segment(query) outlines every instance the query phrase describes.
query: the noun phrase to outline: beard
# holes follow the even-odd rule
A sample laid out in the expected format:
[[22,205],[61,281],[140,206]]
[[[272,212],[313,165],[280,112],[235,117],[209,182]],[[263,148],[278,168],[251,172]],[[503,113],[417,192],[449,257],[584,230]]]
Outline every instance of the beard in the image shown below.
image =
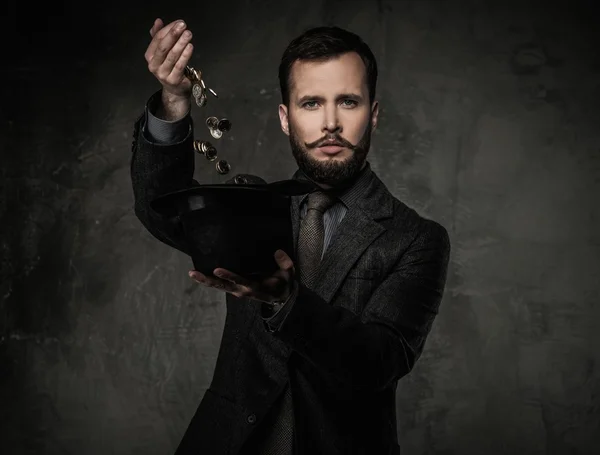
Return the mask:
[[[300,170],[311,180],[316,183],[328,185],[332,187],[341,186],[345,183],[350,181],[359,174],[366,160],[370,147],[372,128],[371,120],[369,121],[365,132],[356,145],[349,142],[336,134],[332,135],[328,135],[311,144],[304,143],[298,136],[291,122],[289,125],[290,132],[289,139],[292,152]],[[321,161],[311,156],[310,150],[316,148],[329,138],[337,141],[352,152],[348,158],[341,160],[333,160]]]

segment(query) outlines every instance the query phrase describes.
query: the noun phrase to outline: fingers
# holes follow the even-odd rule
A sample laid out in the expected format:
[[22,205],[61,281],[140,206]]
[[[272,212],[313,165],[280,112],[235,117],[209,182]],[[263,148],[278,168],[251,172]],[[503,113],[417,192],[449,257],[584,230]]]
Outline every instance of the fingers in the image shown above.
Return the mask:
[[164,25],[163,21],[159,18],[157,18],[154,23],[151,29],[150,30],[150,34],[153,38],[155,34],[155,33],[163,27]]
[[245,297],[266,302],[272,302],[278,298],[274,297],[282,294],[288,286],[289,277],[281,276],[285,273],[280,270],[274,275],[266,279],[259,284],[248,280],[236,274],[225,269],[217,268],[213,272],[216,277],[208,277],[201,273],[194,270],[189,272],[189,276],[197,282],[205,286],[215,288],[230,293],[238,298]]
[[[190,30],[183,31],[177,28],[173,28],[163,40],[168,43],[175,43],[171,45],[164,45],[168,53],[163,57],[162,53],[156,54],[155,52],[155,58],[157,58],[162,62],[157,73],[158,77],[165,80],[167,83],[175,85],[179,83],[183,74],[183,68],[187,63],[191,54],[192,46],[190,42],[192,35]],[[185,62],[184,66],[179,70],[174,65],[180,60]],[[158,50],[162,52],[163,48],[159,45]]]
[[216,268],[213,272],[218,278],[229,281],[238,286],[236,291],[243,295],[247,296],[254,295],[259,295],[265,292],[272,292],[278,294],[285,289],[290,278],[289,274],[285,271],[279,270],[272,275],[261,280],[261,282],[256,282],[243,277],[225,269],[220,268]]
[[[176,85],[180,83],[184,77],[184,70],[188,63],[193,53],[193,44],[190,42],[192,35],[191,31],[186,30],[183,35],[189,33],[189,35],[180,39],[172,50],[173,54],[172,58],[177,60],[173,64],[170,72],[166,77],[166,81],[170,84]],[[165,66],[165,72],[171,67],[170,52],[163,66]]]
[[148,63],[150,69],[159,67],[164,61],[166,56],[180,37],[186,26],[183,21],[175,21],[161,28],[155,33],[153,38],[145,53],[145,58]]
[[238,292],[237,285],[229,281],[217,278],[208,277],[201,273],[196,271],[190,271],[189,276],[199,283],[204,285],[229,292]]
[[179,21],[174,21],[165,26],[164,25],[161,19],[157,18],[155,21],[150,31],[150,33],[153,38],[150,43],[144,55],[148,63],[153,59],[154,53],[158,45],[159,41],[167,32],[173,28],[173,26]]
[[[184,69],[192,55],[193,46],[190,42],[192,35],[191,31],[185,29],[185,24],[180,20],[177,25],[170,24],[171,28],[164,27],[156,33],[148,50],[147,60],[149,57],[148,66],[149,70],[153,73],[162,84],[174,86],[178,85],[182,80],[184,76]],[[152,43],[156,43],[154,47]]]
[[239,286],[247,288],[249,290],[251,290],[254,284],[251,281],[225,269],[218,268],[213,271],[213,274],[222,279],[230,281],[238,285]]
[[293,271],[294,265],[292,259],[282,250],[277,250],[274,255],[275,259],[277,263],[280,268],[281,269],[285,271]]

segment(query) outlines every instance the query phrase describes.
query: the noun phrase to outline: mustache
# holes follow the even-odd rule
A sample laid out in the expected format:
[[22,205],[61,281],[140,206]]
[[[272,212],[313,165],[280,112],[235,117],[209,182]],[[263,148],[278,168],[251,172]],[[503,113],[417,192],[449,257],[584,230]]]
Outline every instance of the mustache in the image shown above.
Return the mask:
[[344,147],[354,150],[356,146],[348,141],[338,136],[327,136],[311,143],[305,143],[306,148],[316,148],[328,145],[332,145]]

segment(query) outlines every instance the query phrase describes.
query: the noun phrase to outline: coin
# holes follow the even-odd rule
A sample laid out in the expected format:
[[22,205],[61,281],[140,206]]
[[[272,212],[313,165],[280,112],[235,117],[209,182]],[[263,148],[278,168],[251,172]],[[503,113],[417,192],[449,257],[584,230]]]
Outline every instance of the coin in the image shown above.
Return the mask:
[[206,149],[205,154],[206,159],[210,161],[214,161],[217,157],[217,152],[216,148],[212,147],[210,147]]
[[202,92],[201,96],[198,98],[196,98],[196,104],[200,107],[204,107],[202,106],[206,105],[207,99],[206,93],[204,92]]
[[214,139],[219,139],[221,138],[223,134],[222,131],[219,130],[215,128],[211,128],[210,131],[210,133]]
[[217,129],[223,132],[226,132],[230,130],[231,128],[231,122],[226,118],[224,118],[219,121],[218,120]]
[[206,119],[206,125],[210,128],[217,128],[218,122],[219,122],[217,118],[218,117],[211,116]]
[[198,98],[202,96],[203,91],[202,87],[198,84],[197,83],[193,85],[192,89],[192,93],[195,98]]
[[219,174],[226,174],[230,171],[231,167],[227,161],[225,160],[219,160],[216,164],[216,169]]

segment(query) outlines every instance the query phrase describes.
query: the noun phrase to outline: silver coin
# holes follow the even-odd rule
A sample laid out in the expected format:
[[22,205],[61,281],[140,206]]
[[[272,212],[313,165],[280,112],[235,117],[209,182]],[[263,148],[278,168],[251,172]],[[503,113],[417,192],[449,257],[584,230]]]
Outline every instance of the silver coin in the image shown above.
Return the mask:
[[216,164],[216,169],[219,174],[227,174],[231,169],[231,167],[229,163],[225,160],[219,160]]
[[217,158],[217,149],[211,146],[206,149],[205,154],[206,159],[212,162],[213,161]]
[[220,119],[222,120],[219,120],[216,126],[217,129],[223,132],[226,132],[230,130],[231,128],[231,123],[228,119],[224,118]]
[[196,83],[196,84],[193,85],[192,89],[192,93],[195,98],[197,98],[201,97],[204,92],[204,91],[200,85]]
[[202,141],[201,143],[200,141],[200,146],[203,153],[205,153],[209,148],[213,148],[213,145],[208,141]]
[[196,97],[196,105],[197,103],[198,107],[203,107],[205,104],[206,106],[207,98],[206,94],[207,93],[203,92],[200,97]]
[[223,133],[219,130],[215,128],[211,128],[210,130],[210,134],[216,139],[220,139],[222,137]]
[[219,120],[216,118],[218,117],[211,116],[206,119],[206,124],[210,129],[217,128],[217,127]]

